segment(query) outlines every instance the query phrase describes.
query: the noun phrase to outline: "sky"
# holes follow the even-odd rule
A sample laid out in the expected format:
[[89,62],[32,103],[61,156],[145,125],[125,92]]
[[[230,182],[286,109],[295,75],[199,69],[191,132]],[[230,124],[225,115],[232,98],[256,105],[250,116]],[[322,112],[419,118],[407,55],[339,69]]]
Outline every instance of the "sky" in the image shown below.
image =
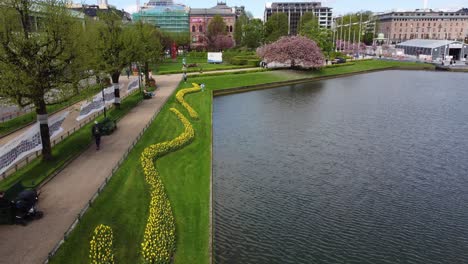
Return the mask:
[[[423,0],[323,0],[321,5],[332,7],[334,15],[340,15],[351,12],[355,12],[363,10],[369,10],[377,12],[389,11],[395,9],[411,10],[424,7]],[[245,6],[248,11],[252,12],[255,17],[259,18],[263,18],[263,14],[266,2],[275,2],[271,0],[266,1],[262,0],[225,0],[229,6]],[[468,0],[428,0],[428,7],[435,9],[454,9],[462,7],[468,7]],[[208,8],[216,5],[217,0],[175,0],[175,2],[182,3],[194,8]],[[108,3],[126,11],[131,13],[136,11],[136,0],[108,0]],[[301,2],[301,0],[275,0],[278,2]],[[88,4],[95,4],[98,0],[85,0],[84,2]],[[143,5],[147,0],[140,0],[140,4]],[[79,2],[79,0],[74,0],[75,2]]]

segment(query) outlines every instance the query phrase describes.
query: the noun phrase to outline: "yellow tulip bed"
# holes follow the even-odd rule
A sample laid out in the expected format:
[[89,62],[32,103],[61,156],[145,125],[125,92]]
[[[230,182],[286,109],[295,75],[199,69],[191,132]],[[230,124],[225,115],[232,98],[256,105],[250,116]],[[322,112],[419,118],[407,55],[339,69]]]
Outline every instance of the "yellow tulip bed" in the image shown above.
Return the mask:
[[194,139],[195,135],[194,130],[190,122],[186,119],[184,115],[174,108],[169,109],[177,115],[178,119],[183,123],[185,130],[183,133],[174,139],[147,147],[143,152],[140,159],[142,164],[146,180],[151,187],[151,195],[150,210],[144,236],[144,240],[142,244],[142,255],[145,260],[150,263],[170,263],[171,257],[175,249],[175,222],[169,200],[165,192],[164,186],[153,161],[190,143]]
[[110,264],[114,263],[114,258],[112,249],[113,245],[113,236],[112,229],[108,226],[101,224],[95,228],[93,237],[90,243],[90,254],[89,256],[92,264]]
[[177,101],[185,107],[183,108],[186,108],[191,118],[198,119],[199,117],[197,112],[186,102],[184,98],[185,94],[198,92],[202,90],[201,89],[199,85],[195,83],[192,83],[193,87],[194,88],[191,88],[183,89],[177,92],[176,97]]
[[[140,158],[146,182],[150,185],[151,198],[148,218],[144,234],[144,238],[141,244],[141,253],[146,263],[170,263],[173,254],[175,250],[175,221],[170,202],[168,198],[163,184],[154,162],[159,158],[169,153],[179,149],[191,143],[195,137],[194,129],[188,119],[180,112],[174,108],[169,109],[175,114],[182,123],[184,127],[184,132],[174,139],[152,145],[144,149]],[[112,244],[112,228],[101,224],[95,229],[93,238],[90,243],[90,255],[91,263],[102,264],[113,263]],[[185,107],[192,118],[198,118],[198,114],[184,99],[185,94],[197,92],[201,90],[198,84],[193,83],[193,88],[180,90],[176,95],[177,100]]]

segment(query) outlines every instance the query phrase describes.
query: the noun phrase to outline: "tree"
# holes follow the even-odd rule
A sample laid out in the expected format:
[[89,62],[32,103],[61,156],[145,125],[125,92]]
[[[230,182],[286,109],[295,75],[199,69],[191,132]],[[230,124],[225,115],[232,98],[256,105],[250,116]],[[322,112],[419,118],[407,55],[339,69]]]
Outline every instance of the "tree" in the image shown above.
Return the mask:
[[143,63],[144,67],[145,81],[148,85],[149,81],[149,63],[155,63],[160,61],[162,50],[163,48],[161,42],[161,34],[156,27],[150,24],[140,22],[135,25],[135,29],[137,33],[137,45],[138,57],[138,61]]
[[[77,57],[80,53],[73,50],[78,48],[76,39],[82,37],[82,22],[72,17],[70,13],[65,7],[65,3],[59,0],[4,0],[0,6],[0,16],[3,21],[0,25],[0,96],[9,99],[21,107],[33,104],[35,109],[40,126],[40,132],[43,160],[52,160],[48,116],[46,106],[47,102],[46,98],[48,94],[62,91],[79,78],[73,74],[73,68],[77,67],[77,63],[84,61]],[[40,13],[40,20],[36,19]]]
[[243,14],[236,20],[235,24],[234,33],[234,37],[236,45],[237,46],[241,46],[243,42],[243,38],[245,37],[245,28],[244,28],[249,22],[249,18],[244,14]]
[[252,19],[248,24],[244,26],[244,35],[243,39],[242,46],[244,46],[251,49],[255,49],[263,44],[264,38],[264,29],[263,22],[259,19]]
[[213,18],[208,25],[207,36],[208,48],[212,50],[220,50],[220,43],[224,48],[223,49],[232,47],[233,44],[231,39],[231,45],[228,47],[224,47],[224,43],[225,44],[229,44],[227,41],[226,37],[230,38],[227,34],[227,28],[226,24],[221,16],[217,15],[213,17]]
[[286,14],[284,13],[274,13],[268,20],[265,24],[265,40],[268,44],[269,43],[273,42],[279,39],[280,37],[288,35],[288,18]]
[[215,15],[208,25],[208,27],[207,34],[208,38],[215,37],[218,35],[227,35],[226,24],[223,19],[220,15]]
[[299,34],[308,38],[316,42],[317,45],[321,48],[322,52],[329,54],[333,49],[333,32],[330,30],[325,28],[321,28],[316,17],[312,16],[312,18],[307,21],[303,21],[304,23],[300,28]]
[[308,28],[309,30],[312,28],[318,28],[320,27],[318,19],[314,14],[310,12],[305,12],[301,17],[299,21],[297,29],[298,31],[298,33],[303,33],[307,30],[304,28],[306,24],[309,24]]
[[109,12],[103,12],[99,13],[100,22],[98,30],[98,37],[96,41],[96,51],[98,62],[98,69],[108,73],[111,77],[114,89],[115,97],[115,105],[120,108],[120,94],[119,79],[121,72],[128,64],[134,60],[137,55],[135,48],[135,43],[136,39],[128,28],[124,28],[122,24],[121,18],[114,10]]
[[257,49],[257,53],[266,63],[275,62],[290,65],[291,68],[301,68],[306,69],[324,67],[324,58],[322,53],[314,41],[302,36],[292,36],[290,37],[283,37],[273,43],[265,45]]
[[233,45],[233,41],[231,37],[226,35],[217,35],[213,40],[212,44],[212,48],[217,51],[228,49],[232,47]]

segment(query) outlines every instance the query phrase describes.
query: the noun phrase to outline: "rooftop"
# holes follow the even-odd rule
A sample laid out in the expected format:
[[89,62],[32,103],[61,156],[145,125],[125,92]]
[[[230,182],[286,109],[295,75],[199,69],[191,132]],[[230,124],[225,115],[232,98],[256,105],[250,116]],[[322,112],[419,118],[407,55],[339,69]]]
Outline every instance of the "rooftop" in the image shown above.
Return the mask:
[[413,39],[408,41],[407,41],[397,44],[397,46],[419,47],[422,48],[437,48],[446,45],[456,43],[462,43],[458,41],[447,40],[443,40],[425,39]]

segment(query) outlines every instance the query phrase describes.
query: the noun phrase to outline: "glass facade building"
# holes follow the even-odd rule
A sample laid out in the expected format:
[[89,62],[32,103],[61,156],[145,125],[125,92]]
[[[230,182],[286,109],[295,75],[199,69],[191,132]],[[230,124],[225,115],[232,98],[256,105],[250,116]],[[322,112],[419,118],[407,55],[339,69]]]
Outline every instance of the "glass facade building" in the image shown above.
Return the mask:
[[150,23],[156,26],[162,30],[162,31],[178,33],[189,33],[189,8],[186,6],[181,4],[177,4],[170,0],[152,0],[146,4],[136,13],[132,15],[134,21],[142,21],[146,23]]

